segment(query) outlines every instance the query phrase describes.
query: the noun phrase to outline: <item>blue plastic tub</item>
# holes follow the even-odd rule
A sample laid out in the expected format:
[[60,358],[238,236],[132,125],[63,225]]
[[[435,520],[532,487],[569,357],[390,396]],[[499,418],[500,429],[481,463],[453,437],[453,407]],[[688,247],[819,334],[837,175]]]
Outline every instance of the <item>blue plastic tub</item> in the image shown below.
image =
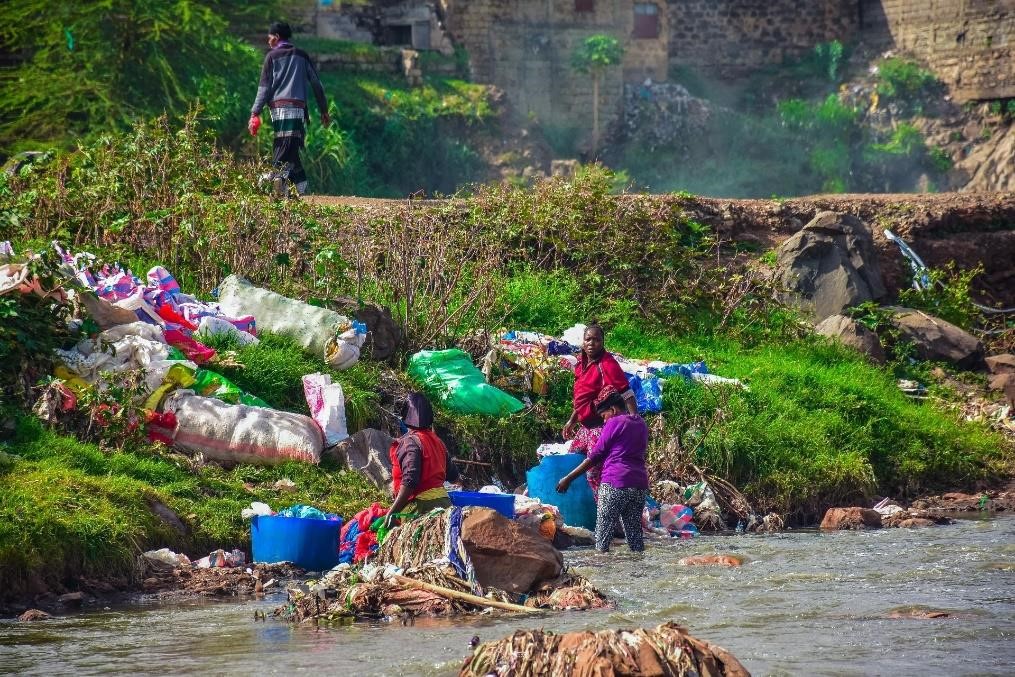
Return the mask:
[[595,530],[597,507],[593,496],[584,475],[577,478],[571,483],[566,493],[561,494],[556,491],[557,483],[581,463],[586,457],[581,454],[548,455],[542,459],[540,464],[527,472],[528,495],[538,499],[544,503],[557,506],[565,523],[572,526],[579,526],[591,530]]
[[339,540],[342,520],[322,520],[293,517],[271,516],[254,516],[251,524],[252,556],[254,562],[272,563],[289,561],[309,571],[326,571],[339,564]]
[[481,492],[449,491],[449,496],[454,506],[463,507],[474,506],[492,508],[512,520],[515,515],[515,494],[498,494]]

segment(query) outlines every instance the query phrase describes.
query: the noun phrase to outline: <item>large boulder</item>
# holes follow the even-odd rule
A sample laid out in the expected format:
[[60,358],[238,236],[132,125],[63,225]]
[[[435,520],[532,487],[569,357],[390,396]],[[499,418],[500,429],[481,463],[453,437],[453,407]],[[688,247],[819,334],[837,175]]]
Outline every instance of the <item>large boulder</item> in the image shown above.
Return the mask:
[[891,321],[900,334],[900,338],[913,344],[920,360],[947,361],[961,368],[974,369],[982,367],[984,359],[984,346],[977,338],[953,324],[920,311],[906,308],[893,308],[894,313]]
[[882,517],[876,510],[859,507],[849,507],[847,508],[831,508],[827,510],[820,525],[822,530],[868,529],[882,528]]
[[360,431],[333,447],[324,451],[321,456],[337,459],[351,469],[360,473],[379,488],[391,494],[392,466],[390,456],[390,447],[394,438],[382,431],[369,428]]
[[783,243],[778,250],[777,275],[786,289],[793,293],[792,300],[819,321],[863,302],[882,299],[886,294],[871,230],[861,221],[852,215],[827,211],[819,213],[798,232]]
[[1010,405],[1015,407],[1015,355],[1009,354],[1002,354],[988,357],[985,360],[988,371],[992,374],[989,383],[990,389],[1002,392]]
[[541,582],[558,577],[563,571],[563,559],[561,553],[535,529],[521,524],[489,509],[473,508],[463,520],[462,529],[463,542],[475,568],[477,579],[481,585],[494,587],[511,593],[528,593]]
[[864,354],[873,362],[883,364],[886,360],[885,353],[877,334],[852,318],[839,314],[828,317],[816,325],[815,330],[818,334],[830,337]]

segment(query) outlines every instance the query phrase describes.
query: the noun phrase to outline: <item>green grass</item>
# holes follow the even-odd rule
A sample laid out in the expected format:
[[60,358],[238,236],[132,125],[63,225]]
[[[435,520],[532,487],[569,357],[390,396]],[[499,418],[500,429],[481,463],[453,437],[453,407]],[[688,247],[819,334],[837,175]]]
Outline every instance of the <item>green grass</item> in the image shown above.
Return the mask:
[[[313,466],[292,462],[273,467],[239,466],[230,471],[211,464],[192,470],[186,459],[155,447],[108,454],[92,444],[84,443],[45,428],[33,418],[18,416],[12,438],[0,444],[9,459],[0,468],[0,588],[4,595],[16,595],[32,576],[54,584],[79,576],[129,575],[137,555],[146,550],[166,546],[200,557],[217,547],[242,547],[249,553],[249,527],[239,513],[253,501],[265,501],[277,510],[295,503],[307,503],[348,516],[381,495],[357,474],[331,465]],[[149,500],[162,501],[179,516],[190,531],[185,537],[161,522],[149,508]],[[271,485],[284,477],[296,482],[296,492],[279,492]]]
[[[7,595],[17,595],[34,578],[52,584],[82,576],[129,576],[136,556],[145,550],[166,546],[200,557],[217,547],[249,549],[248,526],[239,513],[253,501],[265,501],[276,510],[295,503],[307,503],[348,517],[382,495],[360,476],[325,460],[320,467],[293,462],[273,467],[242,465],[228,471],[213,463],[194,469],[186,458],[154,445],[112,453],[46,428],[33,418],[17,413],[13,435],[0,442],[0,490],[0,589]],[[275,407],[307,414],[301,379],[305,373],[328,372],[343,386],[351,430],[363,428],[377,415],[376,366],[362,363],[344,372],[329,371],[322,361],[306,355],[289,337],[266,335],[260,344],[237,351],[244,368],[213,367],[245,389],[261,395]],[[177,513],[191,532],[185,536],[164,525],[151,511],[149,502],[158,499]],[[284,477],[296,482],[296,492],[277,492],[271,485]],[[231,347],[225,342],[218,342],[220,350]]]
[[815,339],[746,348],[726,339],[669,336],[627,325],[619,327],[608,336],[608,347],[631,357],[653,357],[669,361],[705,360],[712,372],[748,382],[750,392],[733,391],[726,397],[707,389],[671,381],[663,392],[668,429],[696,442],[694,430],[721,405],[724,415],[698,448],[697,459],[741,488],[763,509],[780,511],[805,521],[816,519],[827,506],[868,499],[878,494],[907,499],[934,490],[972,486],[976,481],[1011,474],[1012,452],[1001,436],[979,425],[956,422],[951,415],[930,405],[913,403],[898,390],[890,371],[867,364],[860,356],[844,348]]
[[[973,486],[977,481],[1011,474],[1014,460],[1010,444],[981,425],[954,421],[954,415],[928,404],[915,403],[898,390],[891,368],[874,367],[856,353],[821,339],[762,341],[750,347],[728,338],[696,334],[679,336],[646,320],[636,322],[637,311],[621,303],[604,302],[562,271],[549,274],[520,271],[504,284],[504,297],[512,311],[507,323],[510,328],[539,330],[555,334],[577,322],[600,318],[608,326],[607,348],[629,357],[679,362],[705,361],[713,373],[746,381],[750,391],[718,391],[671,379],[664,389],[665,436],[679,434],[686,447],[693,447],[716,409],[723,409],[723,417],[698,445],[697,460],[745,491],[758,509],[778,511],[801,523],[815,521],[828,506],[867,501],[878,494],[907,499],[931,491]],[[568,387],[557,390],[544,405],[558,413],[546,413],[545,431],[555,434],[567,413]]]

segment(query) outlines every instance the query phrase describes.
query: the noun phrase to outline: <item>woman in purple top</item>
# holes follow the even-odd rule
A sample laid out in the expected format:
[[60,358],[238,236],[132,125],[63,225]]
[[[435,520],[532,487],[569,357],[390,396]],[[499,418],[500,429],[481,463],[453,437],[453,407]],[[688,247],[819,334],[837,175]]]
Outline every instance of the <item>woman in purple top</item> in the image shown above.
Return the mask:
[[601,483],[599,489],[595,539],[597,551],[607,552],[613,535],[614,526],[619,518],[623,526],[629,548],[637,553],[644,550],[642,516],[648,489],[648,475],[646,465],[646,455],[648,440],[648,427],[640,416],[627,413],[624,399],[615,391],[596,405],[597,412],[605,421],[601,436],[584,461],[558,483],[557,492],[565,493],[571,482],[592,466],[602,464]]

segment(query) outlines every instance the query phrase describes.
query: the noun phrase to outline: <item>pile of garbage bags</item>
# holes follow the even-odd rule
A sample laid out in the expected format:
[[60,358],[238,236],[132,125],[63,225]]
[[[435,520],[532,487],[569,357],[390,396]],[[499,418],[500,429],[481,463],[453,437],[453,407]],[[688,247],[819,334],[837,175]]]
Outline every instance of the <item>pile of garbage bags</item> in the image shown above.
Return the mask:
[[[220,303],[205,302],[183,292],[173,275],[161,265],[151,268],[143,279],[120,265],[97,264],[94,256],[85,252],[74,254],[55,245],[64,282],[57,289],[44,291],[74,302],[79,312],[71,324],[82,338],[70,348],[56,351],[57,363],[53,375],[60,402],[51,397],[40,410],[49,417],[76,409],[78,399],[95,390],[107,391],[110,377],[130,372],[143,373],[143,401],[130,403],[143,407],[149,438],[214,461],[271,464],[292,460],[318,464],[323,449],[347,438],[343,389],[326,374],[305,375],[303,385],[312,417],[272,409],[264,400],[243,390],[213,369],[217,351],[201,342],[204,337],[226,334],[240,347],[258,343],[258,329],[291,334],[307,349],[341,370],[357,362],[366,332],[365,326],[329,310],[315,307],[254,286],[232,275],[222,283]],[[3,265],[4,292],[32,293],[40,285],[24,263],[10,263]],[[2,243],[7,257],[14,256],[9,243]]]

